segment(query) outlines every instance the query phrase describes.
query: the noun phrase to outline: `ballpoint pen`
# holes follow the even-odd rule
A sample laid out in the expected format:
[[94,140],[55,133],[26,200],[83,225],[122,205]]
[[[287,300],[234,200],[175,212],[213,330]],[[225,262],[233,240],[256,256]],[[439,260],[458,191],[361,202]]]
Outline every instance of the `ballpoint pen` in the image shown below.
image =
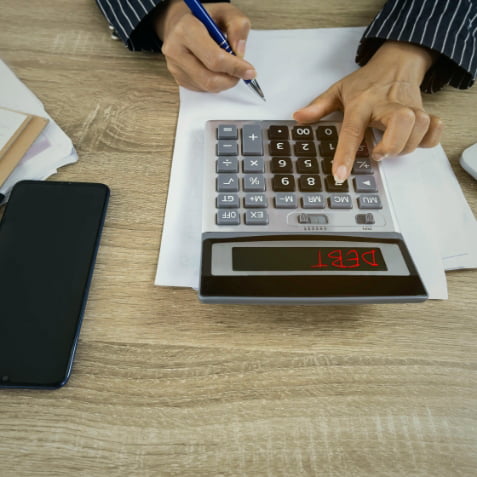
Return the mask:
[[[226,38],[219,28],[202,5],[199,0],[184,0],[194,16],[206,27],[210,35],[219,46],[229,53],[235,55],[231,47]],[[255,79],[243,81],[257,94],[265,101],[264,95],[258,83]]]

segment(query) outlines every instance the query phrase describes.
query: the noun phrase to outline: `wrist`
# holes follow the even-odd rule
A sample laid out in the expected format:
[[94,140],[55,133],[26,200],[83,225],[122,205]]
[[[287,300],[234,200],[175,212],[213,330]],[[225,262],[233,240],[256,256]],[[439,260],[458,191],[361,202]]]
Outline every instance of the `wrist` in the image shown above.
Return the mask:
[[438,54],[427,48],[410,43],[393,41],[386,41],[375,53],[368,63],[371,66],[379,62],[379,69],[393,75],[394,80],[403,81],[411,81],[421,84],[426,73],[437,58]]

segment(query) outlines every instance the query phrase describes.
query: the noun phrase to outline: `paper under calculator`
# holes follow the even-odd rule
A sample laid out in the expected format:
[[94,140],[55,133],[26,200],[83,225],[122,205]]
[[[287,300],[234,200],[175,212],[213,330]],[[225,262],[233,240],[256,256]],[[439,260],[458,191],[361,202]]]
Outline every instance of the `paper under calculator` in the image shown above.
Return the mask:
[[368,132],[358,151],[350,178],[344,184],[336,184],[330,173],[341,122],[319,122],[313,125],[299,125],[293,121],[210,121],[206,122],[202,214],[202,251],[199,296],[204,303],[244,303],[337,304],[360,303],[411,302],[426,300],[427,294],[397,225],[379,164],[370,159],[369,152],[372,145],[372,131]]

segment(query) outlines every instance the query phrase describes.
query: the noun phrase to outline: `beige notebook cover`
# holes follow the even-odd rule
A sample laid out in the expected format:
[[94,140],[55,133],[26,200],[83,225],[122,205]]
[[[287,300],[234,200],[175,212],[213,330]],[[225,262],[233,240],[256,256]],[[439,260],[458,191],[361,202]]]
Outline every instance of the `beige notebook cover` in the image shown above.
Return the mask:
[[0,185],[3,184],[8,177],[48,123],[48,119],[33,115],[3,108],[0,107]]

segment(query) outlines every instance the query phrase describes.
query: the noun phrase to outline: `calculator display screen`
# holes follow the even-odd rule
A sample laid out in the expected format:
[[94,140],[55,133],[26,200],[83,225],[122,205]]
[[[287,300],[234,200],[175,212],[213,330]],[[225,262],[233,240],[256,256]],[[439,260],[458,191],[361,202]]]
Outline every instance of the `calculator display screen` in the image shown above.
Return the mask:
[[236,271],[336,271],[387,271],[388,269],[381,251],[380,247],[232,247],[232,268]]

